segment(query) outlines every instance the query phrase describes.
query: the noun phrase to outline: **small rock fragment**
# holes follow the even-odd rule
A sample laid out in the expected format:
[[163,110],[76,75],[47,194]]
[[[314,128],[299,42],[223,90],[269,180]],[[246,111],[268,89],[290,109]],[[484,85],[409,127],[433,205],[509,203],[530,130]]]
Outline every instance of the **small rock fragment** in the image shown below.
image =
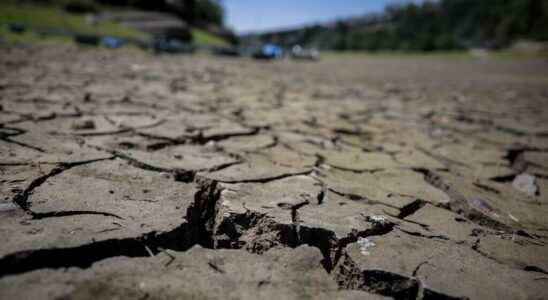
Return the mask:
[[482,199],[475,197],[471,197],[473,198],[467,199],[470,206],[471,206],[479,211],[484,214],[493,218],[499,218],[499,216],[490,205],[483,200]]
[[370,222],[381,225],[385,225],[388,223],[387,218],[381,215],[373,215],[371,216],[367,216],[366,219],[369,223]]
[[534,196],[537,195],[538,187],[536,184],[536,177],[526,173],[524,173],[515,177],[515,178],[512,184],[513,188],[530,196]]
[[72,129],[77,130],[92,130],[96,128],[95,124],[93,120],[83,120],[85,121],[76,122],[72,124]]
[[369,255],[370,255],[369,248],[374,247],[376,244],[368,239],[369,238],[363,238],[359,237],[357,242],[360,248],[360,250],[361,254],[366,256]]
[[7,203],[0,203],[0,212],[3,212],[15,210],[17,209],[17,205],[11,202]]

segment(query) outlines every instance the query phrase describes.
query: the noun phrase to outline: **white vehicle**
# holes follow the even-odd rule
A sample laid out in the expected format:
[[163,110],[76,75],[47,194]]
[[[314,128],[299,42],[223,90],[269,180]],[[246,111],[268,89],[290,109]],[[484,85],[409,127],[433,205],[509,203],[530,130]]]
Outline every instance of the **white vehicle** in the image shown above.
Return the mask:
[[306,49],[302,47],[299,45],[294,45],[291,51],[291,57],[295,59],[312,60],[317,61],[315,60],[319,60],[320,56],[319,52],[317,49],[313,48]]

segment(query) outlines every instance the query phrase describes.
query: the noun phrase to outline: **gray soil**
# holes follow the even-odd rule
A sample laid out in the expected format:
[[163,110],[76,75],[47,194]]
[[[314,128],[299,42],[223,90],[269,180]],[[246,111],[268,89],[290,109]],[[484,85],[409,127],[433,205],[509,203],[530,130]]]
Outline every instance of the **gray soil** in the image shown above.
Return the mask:
[[52,46],[41,48],[0,48],[0,267],[0,299],[384,299],[548,299],[548,63],[544,61],[451,58],[340,56],[313,63],[283,61],[267,62],[206,56],[157,56],[130,50],[111,51]]

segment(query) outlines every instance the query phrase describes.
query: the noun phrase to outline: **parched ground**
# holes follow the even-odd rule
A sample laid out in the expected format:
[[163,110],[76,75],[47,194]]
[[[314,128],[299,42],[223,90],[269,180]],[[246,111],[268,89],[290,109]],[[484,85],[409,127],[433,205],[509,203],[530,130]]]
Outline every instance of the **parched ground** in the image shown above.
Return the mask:
[[204,56],[156,56],[129,50],[111,51],[48,46],[44,48],[1,48],[0,55],[0,299],[258,299],[341,299],[457,299],[547,299],[548,275],[548,61],[518,60],[429,57],[334,56],[317,63],[291,62],[265,62]]

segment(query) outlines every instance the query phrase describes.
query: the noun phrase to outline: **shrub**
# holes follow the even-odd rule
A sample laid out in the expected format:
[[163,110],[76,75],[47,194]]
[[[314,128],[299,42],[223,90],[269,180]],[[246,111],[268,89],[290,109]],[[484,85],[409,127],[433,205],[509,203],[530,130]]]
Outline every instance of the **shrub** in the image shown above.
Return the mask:
[[72,0],[64,6],[64,10],[71,13],[81,14],[90,13],[96,13],[98,10],[96,6],[92,1],[80,0]]

